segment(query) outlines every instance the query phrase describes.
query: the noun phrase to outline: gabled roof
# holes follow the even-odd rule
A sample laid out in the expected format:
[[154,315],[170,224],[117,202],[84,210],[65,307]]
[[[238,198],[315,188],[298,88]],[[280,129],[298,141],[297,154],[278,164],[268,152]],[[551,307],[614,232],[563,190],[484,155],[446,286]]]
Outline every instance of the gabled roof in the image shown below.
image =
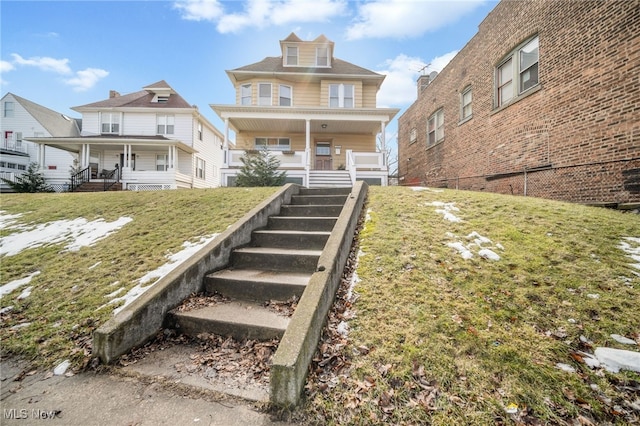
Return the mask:
[[281,41],[288,42],[303,42],[293,31],[288,37]]
[[80,121],[69,117],[65,115],[23,98],[11,93],[7,93],[9,94],[37,121],[48,131],[50,135],[54,137],[73,136],[80,136]]
[[259,62],[231,70],[230,72],[234,72],[279,73],[307,73],[316,74],[339,75],[377,76],[384,78],[384,76],[356,65],[334,57],[331,67],[284,67],[282,57],[268,57]]
[[[144,90],[123,95],[119,95],[100,101],[71,108],[74,110],[80,110],[86,108],[107,108],[130,107],[137,107],[158,108],[162,109],[171,108],[186,108],[193,109],[193,107],[176,92],[163,80],[146,86],[145,85]],[[157,92],[164,92],[170,90],[170,95],[167,102],[152,102]]]

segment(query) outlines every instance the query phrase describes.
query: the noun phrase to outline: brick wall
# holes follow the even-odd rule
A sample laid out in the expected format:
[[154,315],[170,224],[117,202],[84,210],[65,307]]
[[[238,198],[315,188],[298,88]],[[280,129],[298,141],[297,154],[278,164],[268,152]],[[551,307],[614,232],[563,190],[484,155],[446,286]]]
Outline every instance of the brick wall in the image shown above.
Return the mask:
[[[623,181],[640,177],[636,161],[621,161],[640,158],[640,0],[575,1],[530,0],[526,1],[502,0],[479,26],[479,31],[430,84],[418,94],[418,98],[399,119],[399,171],[401,182],[448,186],[455,180],[459,188],[523,194],[524,186],[514,174],[527,169],[544,167],[554,169],[554,179],[549,179],[540,196],[579,202],[640,202],[640,188],[636,185],[625,185]],[[496,67],[512,50],[535,35],[539,38],[539,84],[504,106],[495,108],[494,84]],[[433,146],[427,147],[427,120],[438,108],[445,108],[445,138]],[[472,87],[472,117],[464,122],[460,121],[460,98],[462,89]],[[587,171],[569,173],[567,166],[612,162],[604,172],[596,166]],[[412,127],[418,132],[415,142],[409,141]],[[581,178],[570,178],[578,173]]]

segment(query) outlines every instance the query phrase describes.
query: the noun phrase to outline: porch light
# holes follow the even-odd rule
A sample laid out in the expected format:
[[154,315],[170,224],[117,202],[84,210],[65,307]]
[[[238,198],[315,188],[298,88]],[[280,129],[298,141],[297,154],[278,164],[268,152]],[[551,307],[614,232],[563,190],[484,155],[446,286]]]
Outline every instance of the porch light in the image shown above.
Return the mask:
[[321,124],[322,129],[326,129],[327,128],[327,124],[326,123],[322,123],[324,124]]

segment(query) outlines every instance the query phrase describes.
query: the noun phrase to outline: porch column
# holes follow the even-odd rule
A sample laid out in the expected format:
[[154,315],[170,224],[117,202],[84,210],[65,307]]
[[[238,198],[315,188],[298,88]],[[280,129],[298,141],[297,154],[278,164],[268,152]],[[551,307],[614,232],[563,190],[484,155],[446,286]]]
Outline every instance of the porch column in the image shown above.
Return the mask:
[[38,160],[39,170],[43,170],[45,165],[45,145],[43,144],[38,144],[38,150],[39,148],[38,156]]
[[386,123],[385,121],[381,121],[381,139],[382,137],[381,146],[381,151],[383,156],[382,160],[383,164],[383,166],[386,166],[387,162],[387,158],[386,139],[386,131],[385,129]]
[[311,153],[310,146],[310,119],[306,119],[306,128],[305,151],[305,161],[306,183],[307,188],[309,186],[310,172],[311,158],[310,151]]
[[86,158],[85,160],[85,164],[84,168],[89,167],[90,165],[90,144],[86,144],[85,153]]
[[228,154],[229,132],[229,118],[225,118],[224,126],[225,124],[224,132],[223,153],[223,165],[225,168],[228,167],[228,163],[229,163],[228,159],[229,153]]

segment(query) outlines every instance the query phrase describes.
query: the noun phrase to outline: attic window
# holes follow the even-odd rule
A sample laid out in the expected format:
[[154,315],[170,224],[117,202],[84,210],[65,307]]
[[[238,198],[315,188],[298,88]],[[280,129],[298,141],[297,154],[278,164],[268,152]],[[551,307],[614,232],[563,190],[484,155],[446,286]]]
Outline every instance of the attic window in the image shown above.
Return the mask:
[[324,47],[320,47],[322,48],[316,48],[316,65],[319,67],[325,67],[329,66],[328,53],[328,48]]
[[157,103],[167,103],[169,99],[169,95],[158,95],[157,98]]

